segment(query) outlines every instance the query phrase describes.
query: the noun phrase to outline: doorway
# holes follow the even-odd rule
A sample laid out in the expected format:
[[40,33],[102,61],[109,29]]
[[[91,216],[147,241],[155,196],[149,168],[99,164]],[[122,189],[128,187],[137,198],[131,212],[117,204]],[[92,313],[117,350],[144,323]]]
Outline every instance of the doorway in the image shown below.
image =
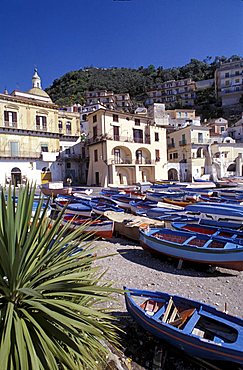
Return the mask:
[[19,168],[15,167],[11,170],[11,183],[15,186],[19,186],[17,185],[21,184],[21,170]]

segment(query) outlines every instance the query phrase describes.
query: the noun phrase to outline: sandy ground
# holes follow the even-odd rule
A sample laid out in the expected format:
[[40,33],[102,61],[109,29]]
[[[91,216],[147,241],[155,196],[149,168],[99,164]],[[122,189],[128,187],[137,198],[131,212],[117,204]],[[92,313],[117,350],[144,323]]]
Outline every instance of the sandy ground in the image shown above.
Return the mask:
[[[166,258],[157,258],[141,248],[140,245],[126,239],[117,238],[113,238],[112,241],[94,241],[93,244],[99,247],[98,255],[102,255],[115,254],[115,255],[97,261],[97,264],[101,266],[102,270],[108,269],[104,278],[109,281],[112,280],[115,287],[120,288],[126,287],[163,291],[198,300],[215,306],[220,310],[224,310],[226,304],[229,313],[243,317],[243,310],[242,306],[243,300],[243,273],[221,268],[217,268],[215,272],[210,272],[207,266],[203,265],[184,263],[180,270],[177,269],[177,261]],[[120,311],[125,311],[124,297],[119,295],[117,304]]]

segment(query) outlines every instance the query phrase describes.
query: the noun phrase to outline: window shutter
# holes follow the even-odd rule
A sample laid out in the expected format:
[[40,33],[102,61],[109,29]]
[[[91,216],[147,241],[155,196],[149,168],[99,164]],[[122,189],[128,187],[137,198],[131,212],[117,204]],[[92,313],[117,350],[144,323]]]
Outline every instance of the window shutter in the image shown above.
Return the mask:
[[12,116],[13,122],[15,122],[16,124],[17,120],[17,112],[12,112]]
[[5,122],[9,122],[9,115],[8,111],[4,111],[4,120]]

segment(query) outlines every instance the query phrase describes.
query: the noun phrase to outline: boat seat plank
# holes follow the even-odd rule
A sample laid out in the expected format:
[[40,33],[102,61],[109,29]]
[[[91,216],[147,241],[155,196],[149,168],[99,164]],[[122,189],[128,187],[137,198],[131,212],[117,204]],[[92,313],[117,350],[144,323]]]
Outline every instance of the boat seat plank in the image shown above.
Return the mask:
[[183,325],[187,324],[186,323],[194,313],[196,310],[195,308],[192,308],[185,310],[179,313],[179,318],[173,321],[172,320],[168,323],[171,323],[169,324],[180,329]]

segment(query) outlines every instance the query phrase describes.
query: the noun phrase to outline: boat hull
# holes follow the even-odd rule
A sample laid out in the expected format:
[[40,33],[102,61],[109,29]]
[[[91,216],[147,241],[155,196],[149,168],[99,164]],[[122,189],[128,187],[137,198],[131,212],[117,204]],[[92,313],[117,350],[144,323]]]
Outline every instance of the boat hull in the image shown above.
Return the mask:
[[216,266],[239,271],[243,271],[243,252],[242,248],[235,248],[231,250],[228,249],[222,250],[221,249],[215,250],[215,248],[207,248],[193,247],[186,245],[179,244],[179,236],[177,236],[178,243],[174,243],[167,241],[159,240],[153,237],[146,234],[146,231],[140,229],[140,243],[143,248],[149,250],[154,253],[168,256],[183,260],[190,261],[202,264],[214,265]]
[[[129,294],[125,293],[126,306],[128,311],[135,320],[146,330],[158,338],[186,352],[192,356],[199,357],[215,361],[224,361],[242,364],[243,362],[243,355],[242,350],[231,348],[227,348],[227,346],[221,345],[206,339],[195,336],[173,327],[168,324],[162,324],[161,321],[157,320],[143,312],[141,308],[135,304],[135,302],[130,298]],[[212,306],[211,311],[216,311]],[[146,292],[143,296],[146,298]],[[218,316],[222,316],[221,312]]]

